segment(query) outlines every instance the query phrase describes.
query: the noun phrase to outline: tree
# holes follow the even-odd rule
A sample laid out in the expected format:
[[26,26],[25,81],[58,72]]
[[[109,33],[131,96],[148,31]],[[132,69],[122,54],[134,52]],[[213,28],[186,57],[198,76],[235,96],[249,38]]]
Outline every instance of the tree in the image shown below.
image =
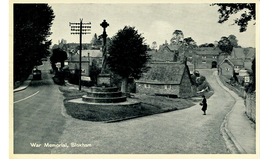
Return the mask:
[[236,24],[240,27],[240,32],[243,32],[247,30],[248,22],[252,20],[254,20],[255,22],[256,17],[255,12],[256,14],[256,4],[254,3],[214,3],[213,6],[216,5],[220,7],[218,10],[218,11],[220,14],[218,23],[222,23],[226,21],[230,18],[231,15],[236,14],[240,11],[244,11],[245,12],[241,14],[240,18],[235,19],[233,25]]
[[14,12],[13,19],[14,17],[13,29],[14,27],[14,57],[14,82],[27,78],[31,72],[33,68],[41,58],[48,56],[50,53],[48,50],[51,44],[51,40],[47,40],[47,37],[51,34],[50,29],[53,20],[55,16],[51,7],[46,4],[14,4],[13,8]]
[[142,76],[140,75],[144,72],[147,72],[149,67],[146,65],[150,57],[146,52],[147,48],[147,47],[144,43],[144,37],[141,36],[135,28],[136,27],[125,26],[124,28],[118,31],[118,32],[112,39],[110,47],[108,49],[108,53],[109,55],[107,61],[108,65],[110,68],[112,72],[122,77],[122,82],[121,89],[123,92],[127,92],[127,80],[129,77],[133,77],[134,79],[138,79]]
[[58,70],[55,64],[58,62],[62,63],[61,64],[61,70],[64,66],[64,62],[67,58],[67,53],[59,48],[55,49],[53,49],[52,52],[52,54],[50,58],[52,69],[56,71]]
[[222,37],[218,43],[218,47],[223,51],[223,53],[229,54],[230,55],[233,49],[233,46],[229,39],[226,37]]
[[189,48],[196,48],[197,46],[196,42],[190,37],[186,38],[184,38],[183,41],[184,46],[185,45]]
[[238,45],[238,40],[237,40],[235,35],[229,35],[228,38],[231,43],[231,44],[233,47],[237,47]]
[[175,30],[172,35],[173,36],[170,41],[171,41],[171,44],[178,44],[182,43],[183,39],[184,39],[184,35],[182,31],[180,30]]
[[98,41],[97,34],[95,33],[91,41],[92,46],[93,45],[97,45],[97,39]]
[[153,49],[153,50],[157,48],[157,44],[155,40],[152,44],[151,49]]

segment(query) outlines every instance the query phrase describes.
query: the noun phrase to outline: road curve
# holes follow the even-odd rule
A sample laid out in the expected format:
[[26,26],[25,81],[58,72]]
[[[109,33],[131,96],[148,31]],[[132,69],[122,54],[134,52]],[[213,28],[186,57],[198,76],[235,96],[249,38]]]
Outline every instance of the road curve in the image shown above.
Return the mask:
[[198,104],[190,108],[182,110],[149,116],[125,121],[116,123],[108,123],[84,121],[73,119],[68,117],[64,126],[65,129],[62,134],[57,143],[65,143],[69,145],[75,143],[89,145],[86,147],[74,147],[64,148],[58,147],[52,149],[51,153],[56,154],[225,154],[229,153],[226,146],[225,141],[220,131],[221,125],[226,115],[231,109],[235,102],[231,95],[223,90],[216,81],[216,76],[212,74],[214,70],[200,70],[200,74],[205,76],[216,93],[208,100],[208,108],[207,115],[202,115],[201,107]]

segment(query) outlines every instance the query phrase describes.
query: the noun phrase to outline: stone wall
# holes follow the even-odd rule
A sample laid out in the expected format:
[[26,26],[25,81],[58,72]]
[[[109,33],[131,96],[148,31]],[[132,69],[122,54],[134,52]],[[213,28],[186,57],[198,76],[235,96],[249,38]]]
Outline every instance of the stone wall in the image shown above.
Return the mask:
[[172,85],[156,84],[142,83],[138,83],[137,81],[136,88],[136,92],[138,93],[151,95],[158,94],[175,94],[175,95],[179,96],[179,85]]
[[255,92],[251,94],[247,94],[246,96],[245,103],[245,108],[246,114],[249,118],[250,119],[254,122],[255,122],[256,116],[256,94]]

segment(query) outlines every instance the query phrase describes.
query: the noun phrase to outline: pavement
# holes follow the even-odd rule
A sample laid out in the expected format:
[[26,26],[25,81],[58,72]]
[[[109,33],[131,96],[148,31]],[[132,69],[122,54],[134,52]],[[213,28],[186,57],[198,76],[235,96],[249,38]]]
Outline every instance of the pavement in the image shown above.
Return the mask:
[[220,82],[219,76],[217,76],[217,72],[214,72],[215,75],[220,86],[226,91],[234,98],[236,102],[231,111],[227,114],[223,123],[222,126],[224,130],[222,132],[226,133],[227,136],[230,141],[230,145],[227,145],[232,154],[255,154],[256,152],[256,136],[255,123],[254,123],[246,116],[245,112],[244,99],[238,96],[237,94],[230,90],[226,87]]
[[14,94],[16,92],[21,91],[25,89],[29,86],[30,83],[33,78],[32,75],[30,75],[27,80],[26,80],[17,88],[13,90]]
[[[249,120],[245,113],[245,111],[244,100],[235,93],[234,92],[230,90],[221,83],[216,71],[214,74],[220,86],[233,97],[236,101],[236,102],[232,109],[226,116],[221,127],[221,131],[223,136],[226,141],[227,146],[231,153],[236,154],[256,154],[256,134],[255,123]],[[14,92],[20,91],[26,89],[30,83],[30,78],[27,79],[20,87],[14,90]]]

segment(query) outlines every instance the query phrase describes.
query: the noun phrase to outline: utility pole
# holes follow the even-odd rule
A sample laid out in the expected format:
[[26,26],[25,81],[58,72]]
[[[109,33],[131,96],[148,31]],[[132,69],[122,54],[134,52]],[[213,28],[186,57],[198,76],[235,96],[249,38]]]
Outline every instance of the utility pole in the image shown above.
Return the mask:
[[79,81],[79,91],[81,91],[81,75],[82,71],[81,67],[82,49],[82,34],[90,34],[91,28],[91,22],[87,23],[82,23],[83,19],[80,19],[80,23],[71,23],[70,21],[69,25],[71,28],[71,33],[72,35],[79,34],[80,36],[80,45],[79,54],[80,52],[79,57],[79,71],[80,69],[79,74],[80,72]]

